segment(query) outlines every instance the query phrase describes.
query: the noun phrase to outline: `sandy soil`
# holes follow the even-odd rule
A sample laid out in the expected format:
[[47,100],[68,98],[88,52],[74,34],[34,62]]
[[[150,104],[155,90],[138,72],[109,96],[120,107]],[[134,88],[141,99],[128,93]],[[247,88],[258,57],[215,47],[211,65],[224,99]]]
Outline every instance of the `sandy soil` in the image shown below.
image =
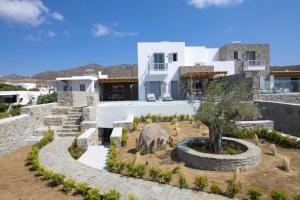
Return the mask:
[[29,146],[25,147],[22,147],[15,151],[11,153],[4,156],[0,157],[0,199],[3,200],[50,200],[54,199],[65,200],[77,200],[83,198],[75,197],[70,195],[66,195],[58,188],[51,188],[46,185],[46,182],[41,181],[33,175],[35,173],[30,172],[25,165],[25,160],[30,148]]
[[[278,156],[271,156],[270,143],[261,140],[259,146],[263,150],[262,160],[259,166],[254,169],[247,172],[240,172],[239,180],[242,184],[243,192],[236,197],[240,199],[246,199],[247,189],[251,187],[258,187],[263,189],[264,193],[263,199],[270,199],[270,192],[274,189],[280,188],[287,191],[292,196],[297,193],[300,193],[300,150],[283,148],[277,147]],[[128,161],[136,159],[136,163],[148,163],[149,166],[155,166],[163,169],[170,170],[177,166],[182,166],[182,170],[187,179],[190,186],[193,187],[193,178],[198,175],[203,175],[207,176],[210,182],[214,181],[222,184],[224,191],[226,188],[226,180],[230,179],[233,175],[233,172],[219,172],[193,169],[185,166],[177,160],[174,149],[170,147],[163,151],[157,152],[151,155],[135,155],[136,138],[138,138],[142,129],[146,124],[140,124],[137,130],[129,134],[128,146],[119,149],[118,154],[118,160]],[[175,132],[175,126],[170,123],[165,122],[159,123],[164,130],[174,137],[175,141],[179,141],[184,138],[194,136],[205,135],[209,134],[207,128],[202,125],[198,128],[194,127],[188,122],[181,122],[179,126],[180,128],[180,132],[178,136],[174,136]],[[291,170],[288,172],[281,170],[283,156],[290,158],[291,166]],[[177,177],[170,183],[173,185],[178,185]],[[205,190],[208,191],[209,187]]]

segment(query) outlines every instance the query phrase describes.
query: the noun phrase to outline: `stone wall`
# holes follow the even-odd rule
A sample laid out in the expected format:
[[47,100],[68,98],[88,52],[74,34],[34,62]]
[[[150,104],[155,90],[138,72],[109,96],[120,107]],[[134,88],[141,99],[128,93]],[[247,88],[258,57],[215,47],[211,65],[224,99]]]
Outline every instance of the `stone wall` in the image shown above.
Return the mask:
[[300,93],[287,93],[283,94],[260,94],[257,98],[257,100],[266,101],[273,101],[278,102],[293,103],[300,104]]
[[243,129],[258,129],[265,128],[271,130],[275,129],[274,128],[274,122],[270,120],[258,120],[254,121],[237,121],[235,122],[238,128]]
[[97,92],[91,92],[73,91],[62,91],[58,92],[58,105],[61,106],[75,107],[92,106],[96,106],[99,101],[99,93]]
[[262,115],[263,119],[270,120],[274,121],[274,126],[275,130],[280,131],[286,134],[292,135],[298,137],[300,137],[300,104],[294,104],[278,102],[264,101],[256,101],[261,108]]
[[51,114],[51,110],[57,103],[50,103],[52,104],[47,104],[31,106],[23,107],[21,109],[22,115],[8,118],[0,120],[0,155],[2,155],[16,149],[21,146],[25,144],[25,139],[33,135],[34,130],[39,128],[43,126],[43,117]]

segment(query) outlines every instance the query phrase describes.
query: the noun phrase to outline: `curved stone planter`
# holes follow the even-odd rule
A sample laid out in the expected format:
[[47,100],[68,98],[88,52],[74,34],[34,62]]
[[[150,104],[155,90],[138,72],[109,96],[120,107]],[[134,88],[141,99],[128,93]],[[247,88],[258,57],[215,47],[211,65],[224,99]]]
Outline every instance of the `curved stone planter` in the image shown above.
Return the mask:
[[178,158],[186,164],[187,166],[198,169],[218,171],[230,171],[240,167],[240,170],[245,171],[253,168],[260,163],[261,153],[261,149],[255,145],[249,142],[243,140],[225,137],[223,137],[223,140],[238,144],[248,149],[243,153],[236,155],[224,155],[204,153],[200,152],[188,147],[188,144],[192,142],[199,141],[207,140],[207,137],[195,137],[193,138],[189,138],[177,143],[176,148]]

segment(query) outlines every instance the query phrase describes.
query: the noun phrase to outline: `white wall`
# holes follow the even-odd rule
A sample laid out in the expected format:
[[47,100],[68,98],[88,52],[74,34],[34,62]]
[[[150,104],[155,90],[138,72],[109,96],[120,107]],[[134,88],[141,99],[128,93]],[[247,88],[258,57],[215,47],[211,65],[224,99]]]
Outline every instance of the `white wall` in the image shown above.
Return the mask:
[[[167,88],[166,92],[171,94],[171,81],[174,80],[179,81],[179,67],[184,66],[195,66],[195,64],[214,65],[214,71],[227,71],[229,75],[235,74],[234,61],[219,61],[219,48],[193,47],[186,47],[184,42],[154,42],[152,43],[138,43],[138,68],[139,90],[139,100],[145,100],[145,85],[144,85],[146,81],[165,81],[167,84]],[[168,63],[168,70],[165,74],[159,71],[158,74],[149,74],[149,63],[154,53],[165,53],[165,62]],[[167,56],[173,53],[177,53],[178,57],[178,62],[173,62],[170,56],[170,60]]]
[[[144,85],[145,81],[165,81],[167,84],[167,92],[169,92],[170,87],[169,83],[173,80],[179,80],[179,72],[178,70],[179,66],[183,66],[185,62],[184,50],[185,46],[185,42],[157,42],[155,43],[138,43],[138,69],[139,91],[139,100],[145,100],[145,89]],[[168,63],[168,68],[167,75],[149,75],[148,69],[149,65],[149,61],[154,53],[165,53],[165,62]],[[177,53],[178,57],[177,62],[173,62],[172,59],[167,57],[173,53]]]
[[[0,96],[11,96],[16,95],[17,97],[17,104],[26,105],[32,100],[32,103],[35,104],[36,104],[36,99],[37,101],[38,96],[48,94],[47,92],[35,91],[0,91]],[[23,99],[22,101],[20,100]]]
[[194,104],[190,104],[186,101],[162,102],[150,102],[134,101],[132,102],[111,102],[99,103],[97,107],[97,126],[100,128],[113,128],[113,122],[118,121],[122,121],[126,120],[128,116],[139,116],[149,114],[161,114],[165,115],[182,114],[194,115],[198,109],[200,104],[198,101]]
[[[80,91],[80,85],[83,84],[85,85],[87,93],[88,92],[94,92],[94,81],[92,80],[68,80],[68,84],[72,87],[72,91]],[[67,84],[63,82],[65,81],[57,81],[57,90],[59,91],[63,91],[63,86]]]

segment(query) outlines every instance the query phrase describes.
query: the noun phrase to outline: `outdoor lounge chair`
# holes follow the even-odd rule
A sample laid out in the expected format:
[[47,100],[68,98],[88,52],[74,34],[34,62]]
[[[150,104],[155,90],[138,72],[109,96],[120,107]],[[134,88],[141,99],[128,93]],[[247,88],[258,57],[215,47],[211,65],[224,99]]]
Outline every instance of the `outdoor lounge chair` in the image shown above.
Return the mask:
[[163,101],[172,101],[173,99],[169,93],[165,93],[164,95],[163,93]]
[[150,102],[155,102],[156,100],[156,98],[154,94],[147,94],[147,101]]

